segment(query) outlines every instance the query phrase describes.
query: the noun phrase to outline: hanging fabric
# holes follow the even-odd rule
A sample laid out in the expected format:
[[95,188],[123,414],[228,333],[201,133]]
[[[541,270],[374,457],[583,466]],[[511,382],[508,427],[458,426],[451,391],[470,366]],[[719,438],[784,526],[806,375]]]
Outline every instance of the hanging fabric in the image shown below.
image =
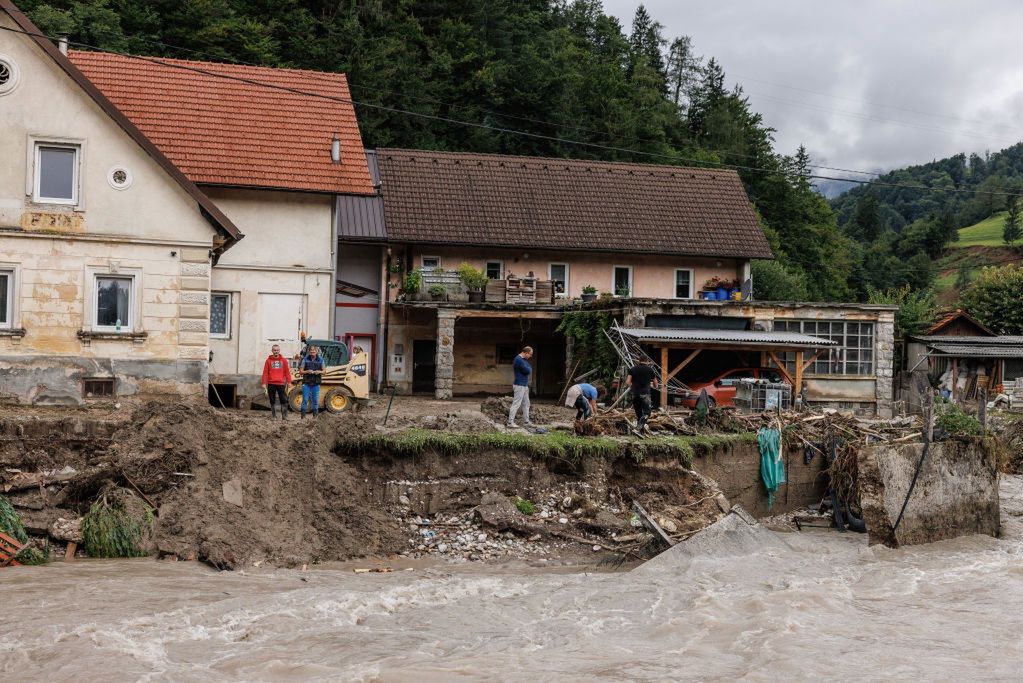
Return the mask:
[[756,434],[761,458],[761,475],[768,493],[768,509],[772,507],[775,494],[780,485],[786,481],[784,464],[781,457],[781,433],[779,429],[772,427],[761,427]]

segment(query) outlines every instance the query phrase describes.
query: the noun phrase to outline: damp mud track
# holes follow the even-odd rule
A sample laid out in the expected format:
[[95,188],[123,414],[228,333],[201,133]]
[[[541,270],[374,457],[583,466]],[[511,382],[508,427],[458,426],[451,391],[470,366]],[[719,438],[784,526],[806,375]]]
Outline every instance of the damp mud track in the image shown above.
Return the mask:
[[1023,477],[1009,474],[1002,482],[1003,539],[973,536],[895,550],[867,546],[864,536],[823,531],[777,534],[764,530],[694,542],[699,550],[680,562],[655,561],[629,572],[591,572],[577,568],[539,569],[521,564],[424,564],[390,574],[353,574],[349,567],[218,572],[198,563],[102,560],[13,569],[3,574],[4,609],[0,615],[0,677],[17,680],[134,681],[209,681],[692,680],[1018,680],[1023,654],[1019,641],[1023,618]]

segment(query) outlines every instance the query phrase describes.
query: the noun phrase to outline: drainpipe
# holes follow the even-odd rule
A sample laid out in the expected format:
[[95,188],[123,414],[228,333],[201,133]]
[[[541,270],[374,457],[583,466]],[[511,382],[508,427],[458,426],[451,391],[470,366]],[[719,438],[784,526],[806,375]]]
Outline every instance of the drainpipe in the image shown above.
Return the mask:
[[391,253],[391,247],[385,247],[381,253],[381,280],[378,313],[378,338],[380,342],[378,350],[380,357],[380,381],[378,385],[378,393],[380,387],[387,383],[389,378],[389,363],[387,359],[389,352],[387,336],[388,332],[389,298],[390,291],[388,287],[389,273],[389,265]]
[[69,36],[63,35],[58,38],[58,49],[60,53],[66,56],[68,55],[69,44],[68,37]]
[[338,264],[339,254],[337,221],[338,219],[338,207],[339,197],[334,196],[331,207],[331,242],[330,251],[332,266],[332,276],[330,284],[330,304],[328,317],[329,323],[329,338],[333,340],[336,336],[336,299],[337,295],[336,291],[338,274]]

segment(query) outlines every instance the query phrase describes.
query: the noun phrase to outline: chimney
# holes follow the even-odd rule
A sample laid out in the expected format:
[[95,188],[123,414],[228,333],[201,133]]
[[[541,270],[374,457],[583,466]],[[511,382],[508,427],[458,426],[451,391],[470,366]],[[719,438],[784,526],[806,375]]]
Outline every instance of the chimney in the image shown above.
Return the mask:
[[335,131],[331,143],[331,160],[333,164],[341,164],[341,142],[337,133]]
[[66,56],[68,53],[68,45],[69,47],[68,38],[66,35],[61,35],[58,40],[58,48],[61,53]]

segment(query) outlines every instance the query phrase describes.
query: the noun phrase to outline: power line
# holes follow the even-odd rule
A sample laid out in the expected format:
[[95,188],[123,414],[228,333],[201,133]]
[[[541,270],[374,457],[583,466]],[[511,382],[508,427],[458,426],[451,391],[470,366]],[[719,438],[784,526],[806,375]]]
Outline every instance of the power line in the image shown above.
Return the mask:
[[[976,193],[994,196],[1018,196],[1020,192],[1002,193],[973,189],[941,188],[836,177],[812,174],[804,174],[793,171],[715,162],[676,155],[669,155],[559,137],[452,118],[438,115],[408,110],[336,96],[321,94],[233,75],[220,73],[180,63],[169,62],[161,59],[113,51],[105,51],[120,56],[203,75],[308,97],[344,103],[445,123],[559,143],[575,145],[600,150],[667,160],[675,163],[686,162],[698,166],[709,166],[732,170],[743,170],[757,173],[776,174],[784,177],[838,181],[857,184],[957,194]],[[51,40],[51,36],[0,26],[5,31]],[[96,46],[69,40],[69,44],[100,51]]]

